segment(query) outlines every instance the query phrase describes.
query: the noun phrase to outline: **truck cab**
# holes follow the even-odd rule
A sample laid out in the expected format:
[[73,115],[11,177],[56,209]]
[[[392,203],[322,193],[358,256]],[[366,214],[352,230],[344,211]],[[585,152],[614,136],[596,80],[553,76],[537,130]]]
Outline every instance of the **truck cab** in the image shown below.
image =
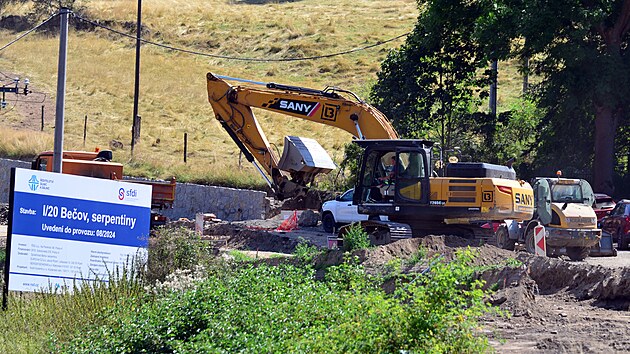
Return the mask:
[[[592,206],[595,200],[595,196],[589,183],[584,179],[551,178],[542,177],[534,179],[533,185],[536,202],[534,221],[545,226],[547,234],[546,240],[547,254],[558,255],[566,252],[572,260],[581,260],[587,256],[591,247],[596,246],[601,238],[602,232],[597,226],[597,218]],[[525,241],[527,246],[533,241],[528,239],[529,231]]]
[[579,179],[555,178],[536,178],[533,182],[535,193],[537,197],[536,212],[542,222],[546,225],[564,228],[582,228],[597,229],[597,219],[594,211],[592,208],[595,198],[594,194],[590,185],[587,181]]
[[[123,176],[123,164],[112,162],[112,150],[103,150],[94,152],[80,151],[63,151],[62,168],[63,173],[68,174],[98,178],[109,179],[121,179]],[[36,156],[32,162],[31,169],[36,170],[53,172],[53,151],[45,151]]]

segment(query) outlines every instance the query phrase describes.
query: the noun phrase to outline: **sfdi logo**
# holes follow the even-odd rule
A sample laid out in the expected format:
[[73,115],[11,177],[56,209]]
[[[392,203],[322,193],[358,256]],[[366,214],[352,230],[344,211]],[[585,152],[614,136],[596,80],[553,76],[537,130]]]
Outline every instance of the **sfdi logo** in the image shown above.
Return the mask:
[[131,189],[125,190],[124,188],[120,188],[118,192],[118,199],[122,201],[123,200],[127,197],[131,198],[135,198],[139,195],[138,194],[137,190],[133,189]]

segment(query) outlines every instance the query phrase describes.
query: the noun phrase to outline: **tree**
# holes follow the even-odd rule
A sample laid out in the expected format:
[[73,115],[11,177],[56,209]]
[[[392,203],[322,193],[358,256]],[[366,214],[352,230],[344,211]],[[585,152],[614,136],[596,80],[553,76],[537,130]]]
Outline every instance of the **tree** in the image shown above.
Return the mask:
[[576,139],[576,131],[586,130],[585,137],[592,133],[593,149],[593,182],[596,190],[608,193],[613,193],[613,170],[615,163],[614,143],[617,128],[622,120],[627,120],[628,108],[630,101],[630,62],[628,56],[630,21],[630,0],[593,1],[563,0],[550,1],[538,0],[504,0],[494,1],[495,9],[478,21],[477,41],[486,47],[484,52],[488,53],[495,48],[503,48],[503,57],[534,58],[532,70],[544,78],[534,92],[540,106],[546,108],[554,135],[574,142],[565,148],[572,148],[583,142]]
[[[408,138],[431,137],[439,140],[443,148],[453,147],[457,142],[455,134],[465,121],[470,123],[479,117],[474,116],[479,97],[476,93],[479,87],[487,85],[490,78],[488,74],[480,77],[476,73],[478,69],[484,67],[486,63],[479,46],[468,38],[474,29],[474,19],[483,11],[476,6],[464,6],[458,1],[445,1],[441,7],[430,7],[421,13],[415,29],[401,48],[390,53],[384,62],[376,84],[373,88],[371,97],[375,104],[390,118],[401,135]],[[469,21],[460,21],[466,17]]]
[[[522,70],[530,70],[542,77],[542,81],[533,87],[532,94],[537,104],[546,114],[541,121],[542,151],[546,151],[551,157],[567,155],[565,151],[580,146],[592,139],[593,147],[579,156],[572,154],[578,164],[588,165],[592,161],[594,187],[598,191],[611,193],[613,189],[613,169],[615,165],[615,136],[620,123],[628,121],[630,102],[630,60],[628,56],[630,36],[630,0],[444,0],[418,0],[420,14],[416,29],[399,52],[391,55],[384,64],[378,83],[398,84],[397,93],[390,95],[377,94],[385,100],[391,99],[398,100],[399,105],[387,104],[408,114],[420,114],[427,116],[433,109],[418,109],[418,102],[429,96],[419,89],[409,91],[405,88],[428,87],[421,81],[413,81],[426,76],[417,72],[418,63],[425,53],[426,36],[453,39],[447,45],[460,46],[470,60],[453,62],[463,72],[471,73],[492,60],[519,59],[530,58],[531,66]],[[455,81],[469,87],[467,80]],[[453,79],[458,80],[466,75],[462,74]],[[582,137],[576,136],[576,132],[582,132]],[[407,56],[406,52],[419,54]]]
[[480,2],[465,2],[449,0],[440,2],[439,6],[429,6],[422,12],[412,33],[400,49],[392,51],[383,63],[371,96],[374,102],[394,123],[401,136],[408,138],[425,138],[439,142],[444,151],[452,151],[456,147],[460,147],[460,157],[491,162],[504,162],[515,155],[513,145],[522,145],[523,139],[508,139],[518,133],[512,130],[518,123],[509,120],[523,118],[522,114],[504,114],[496,116],[478,110],[482,100],[487,94],[486,89],[494,78],[494,73],[487,69],[488,58],[481,45],[475,41],[476,20],[488,12],[488,4]]

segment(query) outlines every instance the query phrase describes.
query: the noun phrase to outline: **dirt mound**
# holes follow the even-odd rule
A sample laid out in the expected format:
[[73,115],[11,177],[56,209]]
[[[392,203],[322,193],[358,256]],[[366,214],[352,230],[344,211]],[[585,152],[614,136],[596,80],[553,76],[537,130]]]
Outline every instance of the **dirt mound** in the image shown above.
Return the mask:
[[299,242],[297,240],[284,236],[277,236],[264,231],[246,230],[241,230],[227,240],[226,247],[230,248],[234,248],[269,252],[290,253],[294,252],[295,249]]
[[[287,253],[292,253],[300,241],[265,229],[249,229],[244,224],[224,223],[219,223],[208,226],[204,231],[204,237],[214,236],[214,240],[221,239],[221,247],[235,249],[270,252]],[[269,225],[274,225],[278,222],[270,222]]]
[[525,253],[520,253],[516,256],[516,260],[522,262],[522,266],[491,269],[484,272],[481,276],[488,284],[498,284],[499,289],[535,282],[535,286],[532,290],[535,295],[550,295],[562,293],[574,300],[580,301],[589,300],[598,300],[600,306],[628,309],[628,303],[630,303],[630,268],[609,268],[582,263],[569,262],[559,259],[540,257]]
[[608,268],[581,263],[566,262],[562,260],[528,255],[520,257],[527,259],[526,264],[529,275],[537,284],[541,294],[550,294],[562,291],[566,292],[578,300],[586,300],[595,299],[614,307],[619,307],[627,309],[630,302],[630,268]]
[[503,310],[507,310],[512,315],[517,317],[521,316],[529,318],[536,317],[540,315],[538,306],[536,306],[536,297],[539,293],[538,285],[529,275],[526,266],[509,266],[498,268],[491,268],[479,274],[479,278],[485,282],[485,288],[490,288],[497,289],[488,301],[493,305],[498,306]]
[[432,235],[421,238],[404,239],[390,244],[367,250],[360,251],[360,257],[366,267],[375,267],[384,265],[388,262],[395,259],[409,259],[421,250],[421,252],[426,252],[425,258],[440,257],[445,261],[449,261],[453,259],[457,251],[463,248],[469,247],[476,255],[473,265],[480,266],[503,263],[508,259],[514,257],[514,253],[510,251],[500,249],[496,247],[488,245],[484,245],[478,246],[478,243],[474,240],[465,239],[457,236],[443,235],[437,236]]

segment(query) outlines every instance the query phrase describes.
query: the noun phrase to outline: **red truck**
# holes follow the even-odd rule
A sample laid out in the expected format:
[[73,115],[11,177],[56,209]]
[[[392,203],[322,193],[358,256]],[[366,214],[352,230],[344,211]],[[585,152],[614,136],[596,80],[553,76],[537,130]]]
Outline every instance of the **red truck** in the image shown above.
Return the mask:
[[[147,184],[152,186],[152,195],[151,206],[152,210],[151,227],[159,226],[166,223],[167,218],[159,213],[160,210],[172,208],[175,198],[176,184],[175,177],[168,181],[151,181],[123,178],[123,165],[112,161],[113,154],[111,150],[98,150],[93,152],[81,151],[64,151],[62,163],[62,173],[83,176],[116,180],[119,179],[126,182]],[[52,172],[53,162],[53,151],[46,151],[37,155],[32,162],[31,169]]]

